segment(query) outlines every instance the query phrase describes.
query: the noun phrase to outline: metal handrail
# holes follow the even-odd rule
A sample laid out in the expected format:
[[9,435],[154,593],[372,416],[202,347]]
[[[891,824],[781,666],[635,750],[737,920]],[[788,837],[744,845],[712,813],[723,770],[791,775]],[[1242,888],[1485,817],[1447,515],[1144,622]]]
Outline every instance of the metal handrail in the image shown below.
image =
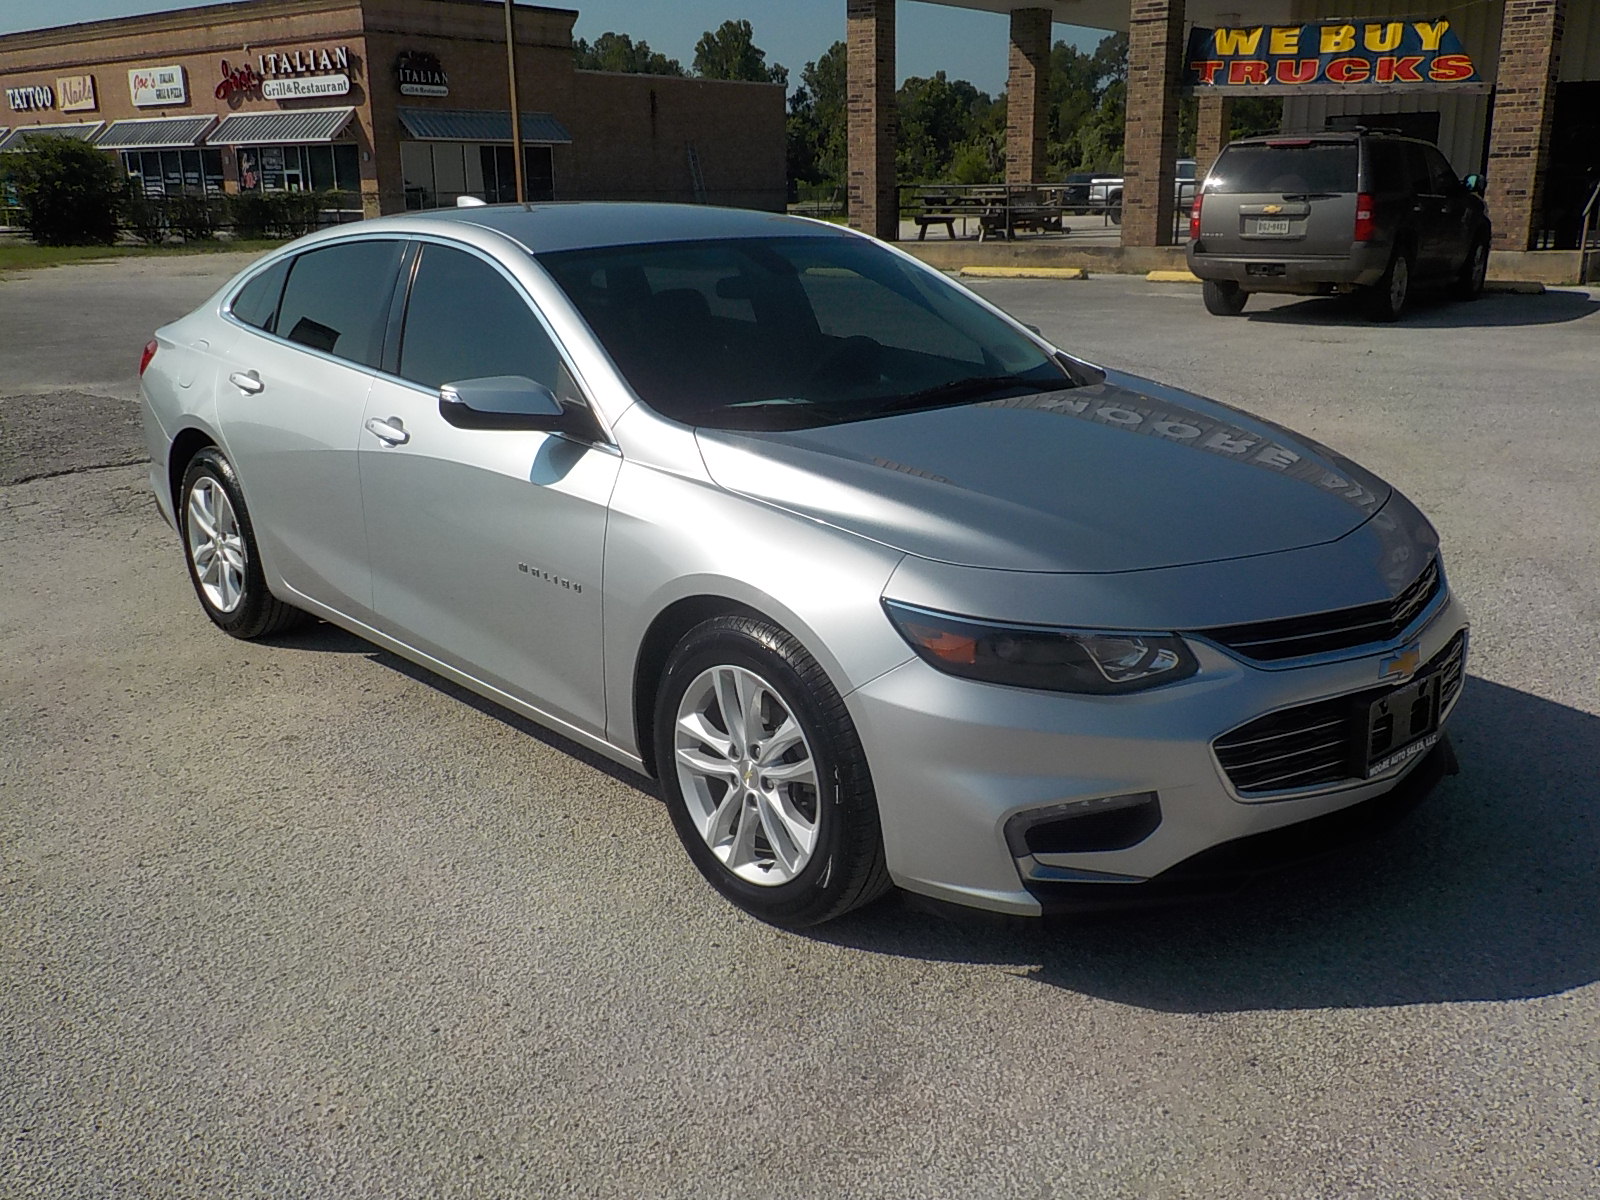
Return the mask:
[[1579,284],[1588,283],[1588,267],[1590,251],[1589,244],[1590,232],[1597,208],[1600,207],[1600,180],[1596,184],[1590,195],[1583,211],[1583,219],[1579,242],[1580,261]]

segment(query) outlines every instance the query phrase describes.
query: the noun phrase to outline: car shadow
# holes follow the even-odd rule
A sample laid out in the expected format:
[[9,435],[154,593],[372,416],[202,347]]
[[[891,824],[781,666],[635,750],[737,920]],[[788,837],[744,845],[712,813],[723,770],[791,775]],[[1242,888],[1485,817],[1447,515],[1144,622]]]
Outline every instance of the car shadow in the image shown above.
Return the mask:
[[[1554,290],[1535,295],[1488,293],[1469,304],[1426,293],[1414,297],[1398,323],[1401,328],[1466,328],[1530,326],[1565,323],[1584,319],[1600,312],[1600,301],[1581,291]],[[1371,321],[1362,311],[1359,297],[1353,296],[1314,297],[1255,311],[1248,309],[1241,316],[1254,323],[1311,324],[1381,329],[1385,326]]]
[[1201,1013],[1525,999],[1556,994],[1600,980],[1600,773],[1600,718],[1479,678],[1472,678],[1451,722],[1463,774],[1446,780],[1423,805],[1385,838],[1324,862],[1257,880],[1235,896],[1179,908],[1045,922],[932,914],[906,899],[866,909],[813,932],[818,939],[885,955],[1001,965],[1041,984],[1157,1011]]

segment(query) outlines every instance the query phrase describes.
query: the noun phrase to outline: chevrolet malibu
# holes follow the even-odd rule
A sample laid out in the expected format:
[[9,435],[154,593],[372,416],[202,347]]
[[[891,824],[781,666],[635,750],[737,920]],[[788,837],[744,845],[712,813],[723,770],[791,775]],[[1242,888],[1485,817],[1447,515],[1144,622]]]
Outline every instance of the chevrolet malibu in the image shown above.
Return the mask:
[[477,207],[375,220],[309,236],[259,260],[193,313],[157,331],[140,364],[153,489],[180,540],[200,608],[229,635],[267,637],[312,616],[331,622],[658,780],[676,832],[697,868],[724,897],[765,921],[796,927],[831,919],[896,887],[938,900],[1021,915],[1159,897],[1284,856],[1403,806],[1454,766],[1443,728],[1463,686],[1467,631],[1429,522],[1393,487],[1321,445],[1226,405],[1089,364],[894,248],[825,223],[709,207],[585,204]]

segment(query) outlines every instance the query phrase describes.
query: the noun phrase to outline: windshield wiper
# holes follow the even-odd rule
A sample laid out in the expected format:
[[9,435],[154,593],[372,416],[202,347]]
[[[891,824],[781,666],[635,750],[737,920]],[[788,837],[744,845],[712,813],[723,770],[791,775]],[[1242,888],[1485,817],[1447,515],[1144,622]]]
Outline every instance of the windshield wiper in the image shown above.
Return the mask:
[[877,415],[960,404],[993,397],[996,392],[1015,391],[1026,394],[1064,390],[1080,386],[1076,380],[1064,375],[1056,379],[1040,380],[1021,375],[996,375],[967,377],[911,393],[888,397],[866,406],[865,412],[856,415]]

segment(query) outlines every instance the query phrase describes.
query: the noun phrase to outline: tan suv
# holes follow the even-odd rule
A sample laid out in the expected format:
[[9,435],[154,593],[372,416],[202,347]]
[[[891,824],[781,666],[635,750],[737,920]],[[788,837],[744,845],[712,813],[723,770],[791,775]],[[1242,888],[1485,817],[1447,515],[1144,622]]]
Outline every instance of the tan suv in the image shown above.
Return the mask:
[[1360,293],[1372,318],[1389,322],[1398,319],[1414,287],[1448,286],[1462,299],[1472,299],[1482,291],[1490,242],[1490,227],[1478,175],[1460,179],[1442,153],[1430,143],[1378,131],[1358,130],[1295,136],[1254,137],[1231,143],[1216,160],[1192,211],[1188,260],[1191,271],[1203,280],[1206,308],[1216,315],[1238,315],[1252,292],[1303,294]]

